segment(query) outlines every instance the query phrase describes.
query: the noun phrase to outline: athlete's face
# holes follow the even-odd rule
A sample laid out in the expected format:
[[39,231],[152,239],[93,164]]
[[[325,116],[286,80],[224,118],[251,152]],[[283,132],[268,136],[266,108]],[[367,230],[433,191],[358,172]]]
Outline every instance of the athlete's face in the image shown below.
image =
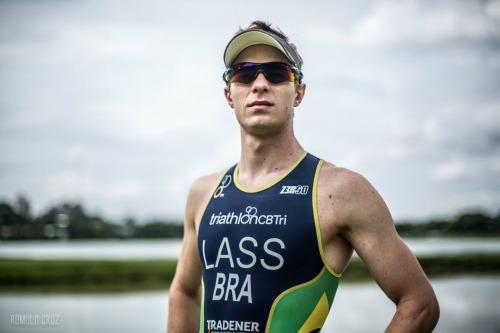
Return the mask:
[[[300,104],[304,95],[305,89],[305,85],[292,82],[284,82],[276,84],[267,81],[263,73],[259,73],[255,80],[248,84],[240,83],[231,83],[229,87],[225,87],[225,96],[230,106],[234,109],[238,121],[242,129],[250,134],[261,136],[272,135],[281,132],[287,128],[292,128],[293,108]],[[234,63],[249,62],[257,63],[276,62],[288,62],[287,58],[279,51],[273,47],[265,45],[255,45],[245,49],[237,58]]]

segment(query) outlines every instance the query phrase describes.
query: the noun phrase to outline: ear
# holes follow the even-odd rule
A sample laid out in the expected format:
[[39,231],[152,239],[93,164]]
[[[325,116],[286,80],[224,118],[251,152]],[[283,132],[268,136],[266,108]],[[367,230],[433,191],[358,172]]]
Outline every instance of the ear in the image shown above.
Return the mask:
[[231,108],[234,108],[234,104],[231,95],[230,86],[228,85],[227,84],[225,88],[224,86],[224,94],[226,99],[228,103]]
[[301,84],[303,83],[296,85],[294,102],[293,106],[296,107],[298,107],[302,101],[303,97],[304,97],[306,88],[306,84]]

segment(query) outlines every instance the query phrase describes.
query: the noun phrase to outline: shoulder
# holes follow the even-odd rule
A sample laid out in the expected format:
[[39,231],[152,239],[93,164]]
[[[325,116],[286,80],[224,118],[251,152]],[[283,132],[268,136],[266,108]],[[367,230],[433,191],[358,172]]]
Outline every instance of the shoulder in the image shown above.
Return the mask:
[[225,171],[220,171],[214,173],[202,176],[193,181],[190,187],[189,192],[188,199],[195,200],[206,195],[208,192],[212,192],[225,173]]
[[187,200],[186,209],[186,217],[197,224],[197,221],[201,218],[202,210],[208,203],[213,192],[218,184],[225,173],[225,170],[202,176],[193,181],[189,189]]
[[347,168],[335,166],[331,163],[324,161],[320,173],[318,183],[323,189],[328,191],[332,195],[343,198],[347,196],[351,199],[354,197],[365,194],[374,190],[373,186],[369,183],[367,179],[360,174]]
[[333,216],[338,226],[349,227],[356,222],[369,220],[369,216],[387,214],[388,210],[382,198],[372,184],[363,176],[357,172],[343,167],[338,167],[328,162],[324,162],[319,174],[318,185],[318,205],[323,211],[322,215]]

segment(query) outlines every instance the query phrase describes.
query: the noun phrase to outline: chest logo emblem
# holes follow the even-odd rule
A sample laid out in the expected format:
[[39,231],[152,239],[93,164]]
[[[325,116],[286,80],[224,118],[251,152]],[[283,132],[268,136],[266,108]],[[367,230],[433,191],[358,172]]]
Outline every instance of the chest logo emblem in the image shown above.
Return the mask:
[[224,195],[223,190],[231,184],[232,179],[231,175],[225,175],[220,184],[217,188],[215,192],[213,197],[215,198],[224,197]]
[[309,190],[309,186],[307,185],[297,185],[295,186],[282,186],[282,188],[280,192],[280,194],[288,194],[305,195],[307,194]]

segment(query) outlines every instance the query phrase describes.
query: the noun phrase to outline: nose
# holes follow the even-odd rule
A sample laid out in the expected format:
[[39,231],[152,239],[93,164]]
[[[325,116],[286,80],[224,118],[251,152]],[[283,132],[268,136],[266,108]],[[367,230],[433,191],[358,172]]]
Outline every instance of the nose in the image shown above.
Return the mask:
[[267,91],[269,87],[269,83],[262,72],[260,72],[255,79],[252,86],[252,92],[257,93],[265,91]]

